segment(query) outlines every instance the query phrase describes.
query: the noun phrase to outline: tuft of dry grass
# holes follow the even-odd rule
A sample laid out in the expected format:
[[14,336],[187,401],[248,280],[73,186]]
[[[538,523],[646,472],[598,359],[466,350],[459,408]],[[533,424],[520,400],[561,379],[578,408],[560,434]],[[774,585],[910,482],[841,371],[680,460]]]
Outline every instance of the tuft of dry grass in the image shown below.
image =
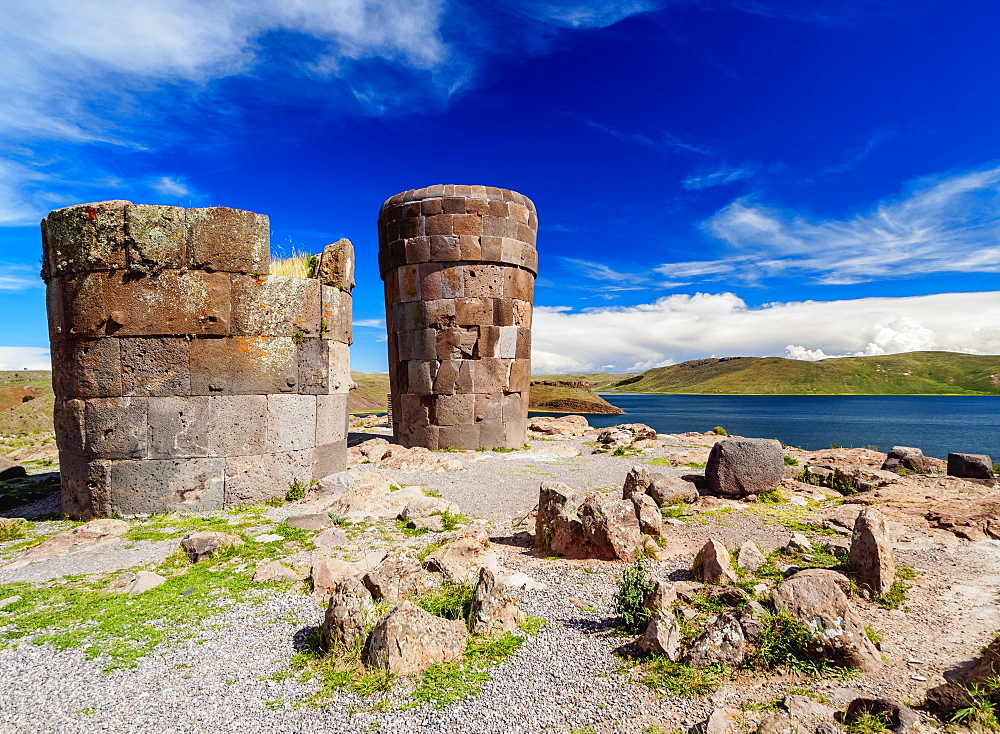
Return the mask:
[[270,275],[309,278],[313,277],[317,256],[302,252],[297,251],[293,251],[293,256],[285,259],[271,259],[269,271]]

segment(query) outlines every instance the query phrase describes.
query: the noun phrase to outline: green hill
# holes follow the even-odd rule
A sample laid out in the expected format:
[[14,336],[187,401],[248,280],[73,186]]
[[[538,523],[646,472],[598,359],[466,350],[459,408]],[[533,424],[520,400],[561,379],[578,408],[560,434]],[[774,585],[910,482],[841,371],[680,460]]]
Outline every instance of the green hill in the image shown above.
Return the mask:
[[738,357],[696,360],[651,370],[621,380],[603,389],[616,392],[715,394],[923,394],[1000,395],[1000,355],[971,355],[948,352],[914,352],[872,357],[833,358],[812,362],[774,357]]

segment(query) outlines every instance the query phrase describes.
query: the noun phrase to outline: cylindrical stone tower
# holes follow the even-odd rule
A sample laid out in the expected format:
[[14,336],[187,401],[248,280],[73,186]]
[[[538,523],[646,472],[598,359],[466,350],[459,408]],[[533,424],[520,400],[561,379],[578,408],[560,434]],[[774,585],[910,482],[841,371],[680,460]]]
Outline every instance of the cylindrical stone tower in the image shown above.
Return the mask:
[[510,190],[480,186],[438,185],[394,195],[383,204],[379,218],[379,266],[385,289],[393,431],[397,441],[408,447],[475,449],[521,447],[525,443],[530,375],[531,326],[534,280],[537,273],[536,210],[529,198]]
[[60,458],[63,512],[75,518],[208,510],[284,496],[294,481],[305,482],[345,468],[354,251],[346,239],[325,248],[315,278],[269,276],[269,218],[252,212],[221,207],[194,209],[111,201],[54,210],[41,222],[55,396],[55,425]]

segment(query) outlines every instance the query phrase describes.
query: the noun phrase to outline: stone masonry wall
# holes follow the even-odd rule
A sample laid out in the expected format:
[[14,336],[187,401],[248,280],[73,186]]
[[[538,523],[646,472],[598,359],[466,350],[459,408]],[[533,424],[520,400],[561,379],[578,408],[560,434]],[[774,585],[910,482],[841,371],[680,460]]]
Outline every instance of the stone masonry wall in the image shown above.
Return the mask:
[[325,249],[317,279],[269,276],[269,225],[267,216],[223,207],[188,209],[110,201],[54,210],[41,223],[55,395],[55,427],[60,456],[63,512],[75,518],[218,509],[284,495],[294,480],[307,482],[345,468],[354,251],[346,239]]
[[536,246],[537,217],[534,205],[527,197],[509,190],[480,186],[438,185],[397,194],[383,204],[379,218],[379,266],[385,290],[393,429],[396,440],[408,447],[473,449],[522,446],[525,442],[528,406],[533,292],[538,260]]

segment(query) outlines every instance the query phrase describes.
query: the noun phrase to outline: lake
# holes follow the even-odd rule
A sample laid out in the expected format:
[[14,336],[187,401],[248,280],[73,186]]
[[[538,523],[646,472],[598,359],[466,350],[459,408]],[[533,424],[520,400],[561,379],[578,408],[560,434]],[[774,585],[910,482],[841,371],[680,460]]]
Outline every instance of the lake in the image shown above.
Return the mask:
[[950,452],[989,454],[995,462],[1000,462],[1000,397],[990,396],[745,396],[723,395],[662,395],[601,393],[606,400],[626,411],[626,415],[587,415],[590,425],[602,427],[631,422],[645,423],[661,433],[703,432],[720,425],[730,433],[748,437],[777,438],[787,445],[816,450],[838,443],[846,447],[873,447],[886,453],[894,444],[921,448],[926,455],[943,458]]

